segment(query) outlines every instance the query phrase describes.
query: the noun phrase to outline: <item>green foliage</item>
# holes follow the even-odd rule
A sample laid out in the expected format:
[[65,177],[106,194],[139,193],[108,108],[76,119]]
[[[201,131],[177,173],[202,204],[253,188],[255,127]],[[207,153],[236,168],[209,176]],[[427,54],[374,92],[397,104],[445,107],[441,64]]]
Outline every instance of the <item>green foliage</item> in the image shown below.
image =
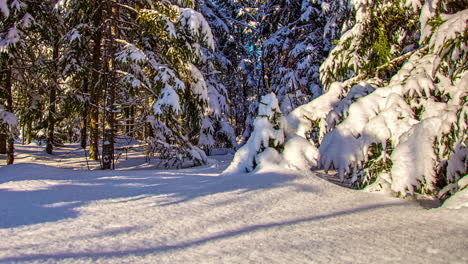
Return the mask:
[[365,188],[365,187],[374,183],[382,173],[389,173],[391,169],[393,164],[390,158],[390,154],[391,154],[393,150],[393,146],[392,142],[389,138],[385,144],[377,143],[372,143],[368,150],[367,157],[366,161],[361,166],[354,170],[353,170],[351,183],[353,187],[360,189]]
[[164,14],[155,10],[143,9],[139,9],[138,12],[137,18],[135,22],[146,30],[150,34],[159,36],[161,41],[166,41],[170,40],[176,36],[171,35],[169,31],[169,27],[171,26],[171,23],[175,23],[177,18],[177,13],[171,14],[173,12],[177,12],[177,10],[168,9],[170,10]]
[[[408,36],[417,31],[418,27],[417,18],[417,13],[409,10],[405,7],[403,2],[399,0],[390,5],[386,4],[385,1],[378,1],[374,2],[370,16],[363,25],[365,29],[363,33],[360,37],[360,45],[357,53],[366,58],[368,62],[362,66],[364,71],[369,73],[374,71],[377,67],[386,63],[393,58],[399,56],[401,51],[405,46],[405,41],[410,40],[410,43],[414,41]],[[399,39],[403,37],[403,42]]]

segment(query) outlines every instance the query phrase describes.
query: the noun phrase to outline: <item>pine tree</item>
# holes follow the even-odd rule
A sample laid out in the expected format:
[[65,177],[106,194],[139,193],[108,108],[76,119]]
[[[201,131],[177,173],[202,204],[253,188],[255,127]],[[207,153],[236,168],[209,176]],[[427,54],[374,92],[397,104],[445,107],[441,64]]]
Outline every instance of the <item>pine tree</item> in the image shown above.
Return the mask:
[[354,2],[355,17],[349,17],[348,26],[336,46],[321,67],[321,77],[327,92],[308,104],[293,111],[291,119],[296,132],[302,134],[318,135],[316,142],[320,147],[320,166],[327,170],[333,168],[338,170],[340,178],[359,188],[371,185],[370,189],[383,189],[402,196],[421,194],[440,194],[453,193],[456,189],[443,187],[455,184],[467,170],[459,161],[465,159],[466,132],[466,54],[461,47],[466,38],[467,20],[466,10],[450,1],[441,1],[437,3],[414,1],[399,1],[389,4],[385,1]]
[[254,122],[254,129],[246,144],[241,147],[236,153],[232,162],[229,166],[223,173],[226,174],[233,174],[249,172],[253,171],[260,164],[264,166],[267,163],[281,163],[282,159],[280,153],[284,147],[284,143],[286,135],[287,124],[285,118],[281,112],[279,107],[279,103],[274,93],[270,93],[262,97],[258,110],[258,114]]
[[0,139],[0,149],[5,149],[5,142],[6,144],[7,164],[13,164],[14,160],[14,140],[17,136],[17,131],[18,121],[14,113],[13,98],[14,89],[16,85],[16,78],[14,78],[15,72],[14,68],[16,63],[21,63],[20,57],[23,45],[28,35],[28,31],[34,20],[30,12],[34,10],[35,2],[31,1],[17,2],[8,2],[4,1],[0,3],[1,18],[0,23],[0,51],[1,77],[1,99],[0,104],[4,105],[2,113],[3,119],[2,129]]
[[[225,125],[219,127],[225,127],[230,131],[227,121],[229,119],[233,126],[236,135],[240,135],[245,134],[243,141],[247,139],[250,134],[250,129],[253,122],[253,117],[256,113],[252,111],[256,106],[251,104],[252,102],[256,103],[260,95],[264,94],[264,92],[259,92],[258,72],[259,58],[258,23],[259,17],[257,14],[258,10],[255,1],[242,1],[242,2],[227,0],[203,0],[197,2],[197,6],[201,13],[205,15],[210,26],[217,44],[217,49],[209,56],[215,68],[216,75],[207,75],[217,80],[207,82],[212,83],[216,83],[217,86],[215,94],[220,98],[221,106],[227,114],[223,117],[216,117],[220,120],[211,120],[212,124],[220,121]],[[212,132],[215,134],[219,133],[223,134],[232,133],[225,130],[226,131]],[[224,99],[230,107],[224,106]],[[222,88],[218,83],[222,83]],[[233,134],[228,137],[232,138]]]

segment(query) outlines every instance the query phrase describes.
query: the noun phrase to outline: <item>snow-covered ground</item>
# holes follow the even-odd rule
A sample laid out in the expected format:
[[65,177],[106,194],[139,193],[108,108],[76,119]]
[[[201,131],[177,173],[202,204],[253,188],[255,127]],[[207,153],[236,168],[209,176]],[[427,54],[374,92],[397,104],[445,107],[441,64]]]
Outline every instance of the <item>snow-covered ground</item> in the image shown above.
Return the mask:
[[[59,150],[55,156],[48,156],[37,146],[18,146],[18,164],[0,168],[0,263],[468,263],[468,207],[459,210],[437,209],[424,209],[417,203],[349,189],[331,183],[310,172],[300,173],[277,169],[256,174],[220,176],[233,156],[217,156],[206,166],[182,170],[128,169],[145,167],[132,159],[118,164],[115,171],[86,170],[80,151],[71,147]],[[62,167],[78,167],[82,170],[57,168],[60,163]]]

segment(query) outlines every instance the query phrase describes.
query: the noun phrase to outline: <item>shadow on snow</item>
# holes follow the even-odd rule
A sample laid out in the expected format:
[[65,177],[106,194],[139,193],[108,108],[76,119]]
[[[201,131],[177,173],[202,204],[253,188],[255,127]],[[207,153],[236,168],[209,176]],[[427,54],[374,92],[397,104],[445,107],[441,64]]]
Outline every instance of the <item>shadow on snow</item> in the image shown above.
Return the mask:
[[221,167],[215,175],[212,168],[200,168],[169,171],[148,170],[132,171],[79,171],[56,168],[44,165],[32,164],[18,164],[0,168],[0,184],[7,183],[20,186],[16,189],[0,188],[0,229],[57,221],[78,216],[79,212],[75,209],[94,201],[99,200],[119,199],[136,200],[151,196],[165,195],[171,198],[167,203],[157,205],[162,206],[171,205],[214,194],[233,191],[243,191],[247,192],[262,189],[268,189],[282,186],[294,176],[269,173],[270,174],[243,175],[220,177]]
[[218,235],[209,236],[195,240],[183,242],[173,245],[165,245],[140,249],[123,250],[106,252],[87,252],[48,254],[36,254],[14,257],[8,257],[0,260],[0,263],[4,263],[26,261],[56,261],[80,258],[96,260],[103,258],[114,258],[132,256],[144,256],[157,254],[174,251],[182,250],[203,245],[207,243],[219,241],[221,240],[253,233],[270,229],[287,227],[309,222],[319,221],[331,218],[340,217],[364,212],[388,207],[403,206],[408,206],[404,201],[399,201],[397,202],[382,204],[377,204],[360,207],[333,213],[297,219],[289,221],[277,222],[266,224],[253,225],[238,229],[227,231]]

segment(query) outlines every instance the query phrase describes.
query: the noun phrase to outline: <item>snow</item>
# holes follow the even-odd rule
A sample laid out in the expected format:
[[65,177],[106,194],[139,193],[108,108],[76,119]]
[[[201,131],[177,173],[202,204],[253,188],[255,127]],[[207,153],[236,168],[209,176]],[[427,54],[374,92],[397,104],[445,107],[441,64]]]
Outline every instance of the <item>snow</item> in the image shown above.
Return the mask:
[[188,67],[190,72],[193,79],[193,83],[191,85],[191,89],[193,93],[194,94],[198,96],[200,100],[208,101],[208,88],[202,73],[200,71],[196,66],[191,63],[188,63]]
[[5,126],[7,126],[3,128],[11,135],[16,137],[17,131],[18,121],[18,117],[14,114],[5,110],[3,105],[0,104],[0,125]]
[[[123,40],[115,40],[119,43],[124,44],[124,46],[121,51],[119,51],[116,55],[116,59],[124,63],[128,63],[132,62],[143,63],[147,61],[148,61],[148,59],[144,52],[136,46],[127,42]],[[70,41],[73,41],[74,38],[78,38],[79,36],[78,32],[74,31],[73,35],[70,37]],[[75,35],[78,34],[78,36]]]
[[[328,114],[332,111],[336,103],[338,102],[345,84],[337,82],[335,82],[330,86],[329,91],[312,101],[304,105],[297,108],[290,113],[287,118],[289,123],[295,134],[306,138],[306,133],[312,129],[312,120],[318,120],[326,118]],[[325,124],[321,124],[322,126]]]
[[128,170],[124,168],[112,171],[63,169],[54,167],[62,157],[50,157],[41,150],[36,158],[56,158],[56,162],[48,165],[33,164],[30,155],[33,146],[17,146],[24,163],[0,168],[0,247],[0,263],[390,263],[467,263],[468,209],[450,210],[445,208],[426,210],[414,202],[343,188],[320,178],[318,173],[278,169],[252,174],[220,175],[233,156],[219,156],[208,165],[184,170]]
[[[270,93],[262,97],[258,109],[258,114],[253,123],[254,130],[247,141],[245,145],[238,150],[235,155],[233,161],[230,165],[224,172],[225,175],[230,175],[245,172],[249,172],[255,169],[256,165],[265,162],[262,166],[266,166],[281,159],[279,154],[276,149],[272,148],[271,144],[276,148],[284,143],[285,137],[286,119],[282,115],[279,108],[279,102],[274,93]],[[277,121],[277,125],[273,123]]]
[[0,52],[5,52],[10,48],[16,45],[16,43],[20,40],[20,36],[21,32],[15,27],[17,26],[12,26],[14,27],[9,28],[6,34],[0,34]]
[[34,18],[30,15],[32,14],[26,13],[23,17],[21,21],[22,25],[22,27],[25,27],[26,28],[31,26],[36,23]]
[[466,188],[463,190],[458,192],[454,195],[448,198],[443,205],[444,208],[451,209],[460,209],[464,207],[468,208],[468,188]]
[[[429,44],[433,50],[437,53],[442,53],[442,51],[445,47],[448,40],[456,39],[458,37],[463,35],[468,25],[468,8],[453,15],[443,14],[442,19],[446,20],[435,32],[430,39]],[[454,50],[463,53],[467,51],[461,51],[457,48]],[[440,55],[444,58],[445,53]]]
[[436,9],[438,4],[440,0],[434,0],[430,1],[425,1],[424,5],[421,10],[420,19],[419,17],[421,28],[421,35],[420,42],[421,42],[425,41],[427,37],[431,34],[432,30],[432,28],[427,22],[436,15]]
[[7,126],[12,127],[16,127],[18,124],[18,119],[15,114],[14,114],[10,112],[6,111],[2,105],[0,105],[0,123],[6,124]]
[[393,161],[392,174],[392,189],[397,192],[405,193],[409,192],[411,195],[414,191],[414,187],[420,187],[422,182],[424,187],[431,190],[436,182],[436,174],[434,170],[436,158],[433,148],[433,144],[438,134],[444,133],[448,133],[451,125],[454,121],[454,114],[448,114],[442,117],[435,117],[424,120],[412,127],[409,131],[402,135],[401,142],[395,149],[391,156]]
[[316,147],[303,137],[296,135],[290,135],[286,140],[282,154],[284,159],[287,163],[289,167],[294,168],[301,170],[307,170],[316,167],[319,157],[319,153]]
[[4,17],[7,18],[9,17],[9,13],[10,13],[6,0],[0,0],[0,10]]
[[177,113],[181,111],[181,107],[179,103],[179,97],[177,93],[172,86],[171,86],[167,83],[166,83],[162,91],[160,96],[156,102],[153,106],[154,112],[156,115],[163,114],[164,112],[164,107],[170,107],[174,111]]
[[11,2],[11,6],[15,11],[15,13],[17,13],[21,11],[21,8],[27,7],[25,6],[27,5],[22,2],[18,0],[14,0]]
[[192,33],[197,36],[201,33],[207,46],[213,50],[215,49],[214,37],[211,31],[211,29],[208,23],[202,14],[192,9],[188,8],[182,8],[181,18],[179,19],[181,23],[189,28]]

